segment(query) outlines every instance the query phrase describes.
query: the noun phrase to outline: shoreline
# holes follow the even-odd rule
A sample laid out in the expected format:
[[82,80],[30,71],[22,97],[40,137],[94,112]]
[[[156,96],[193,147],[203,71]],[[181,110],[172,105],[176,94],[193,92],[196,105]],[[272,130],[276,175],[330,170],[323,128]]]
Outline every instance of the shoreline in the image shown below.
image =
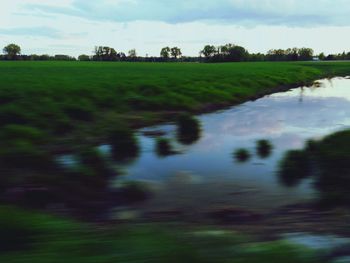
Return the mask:
[[[166,124],[173,124],[179,115],[185,113],[189,113],[195,117],[216,112],[217,111],[222,111],[241,105],[250,101],[255,101],[269,95],[277,93],[284,92],[301,87],[309,87],[319,80],[340,77],[344,78],[348,76],[348,74],[340,75],[342,74],[323,74],[312,80],[308,80],[296,82],[296,83],[280,85],[273,87],[267,88],[253,95],[242,98],[239,100],[235,100],[219,103],[210,103],[204,104],[196,110],[184,111],[177,110],[169,111],[166,110],[157,112],[143,111],[137,111],[126,114],[121,114],[120,118],[124,121],[121,122],[129,123],[129,127],[135,132],[141,129]],[[69,147],[65,146],[61,147],[56,145],[52,147],[49,146],[50,152],[56,155],[59,154],[69,154],[75,152],[71,149],[72,144],[68,142]],[[91,141],[85,142],[92,147],[100,146],[106,142],[105,138],[99,137],[101,138],[95,138],[91,136]],[[151,120],[147,120],[142,114],[151,114],[147,117],[152,116]],[[87,123],[86,128],[91,127],[91,123]],[[66,137],[62,139],[63,143],[67,139]],[[79,148],[80,144],[75,147]],[[68,139],[72,140],[72,138],[68,138]]]
[[[164,115],[168,118],[171,114],[173,117],[177,117],[177,114],[185,113],[189,113],[195,116],[200,116],[200,115],[213,113],[217,111],[222,111],[233,107],[238,106],[251,101],[255,101],[262,98],[276,93],[285,92],[302,87],[309,87],[319,80],[337,78],[337,77],[344,78],[348,76],[342,76],[337,74],[331,76],[329,75],[321,76],[311,81],[303,81],[290,84],[280,85],[274,87],[268,88],[265,90],[257,93],[251,96],[249,96],[238,101],[231,101],[220,103],[211,103],[202,105],[200,108],[192,111],[160,111],[159,114]],[[138,129],[145,128],[165,123],[169,123],[175,120],[167,119],[169,120],[164,120],[159,122],[155,122],[147,125],[131,124],[132,129]]]

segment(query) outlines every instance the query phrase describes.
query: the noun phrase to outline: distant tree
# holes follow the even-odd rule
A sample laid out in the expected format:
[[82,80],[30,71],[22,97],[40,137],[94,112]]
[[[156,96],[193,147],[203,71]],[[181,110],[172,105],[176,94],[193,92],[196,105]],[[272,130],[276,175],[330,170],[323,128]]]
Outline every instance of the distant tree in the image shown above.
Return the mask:
[[341,60],[346,60],[347,55],[345,51],[344,52],[338,55],[338,59]]
[[118,56],[118,55],[117,51],[113,48],[109,48],[109,53],[106,54],[107,58],[107,61],[113,61],[117,60],[120,55]]
[[332,54],[328,54],[330,55],[326,56],[325,60],[336,60],[336,56]]
[[50,56],[48,54],[44,54],[39,56],[39,60],[46,61],[50,60]]
[[76,60],[76,58],[66,55],[60,54],[58,54],[54,56],[53,59],[53,60],[68,61],[72,61]]
[[313,59],[313,55],[314,53],[313,49],[309,48],[300,48],[298,52],[299,56],[299,60],[304,61],[312,60]]
[[102,53],[103,51],[102,56],[103,60],[108,61],[106,60],[111,60],[112,54],[113,52],[113,55],[117,55],[116,54],[115,50],[111,51],[113,50],[109,47],[106,46],[102,47]]
[[112,48],[105,46],[97,46],[99,47],[95,47],[95,55],[93,56],[93,60],[102,61],[114,61],[118,60],[119,57],[118,54],[114,48]]
[[324,53],[323,52],[319,54],[318,58],[321,60],[325,60],[326,57]]
[[78,59],[80,61],[90,61],[90,56],[83,54],[79,56]]
[[285,50],[281,49],[271,49],[273,50],[269,50],[267,55],[268,59],[268,60],[275,61],[281,61],[286,60],[286,57]]
[[128,51],[128,56],[131,58],[136,58],[137,56],[137,54],[136,49],[132,49]]
[[164,59],[168,59],[170,56],[171,49],[169,47],[166,47],[162,48],[162,49],[160,53],[160,56]]
[[127,58],[126,54],[123,52],[121,52],[117,54],[118,60],[123,61],[125,61]]
[[346,56],[346,60],[350,60],[350,52],[348,52]]
[[28,57],[30,57],[30,60],[34,61],[39,60],[39,58],[40,56],[36,54],[32,54]]
[[201,54],[203,54],[207,59],[215,55],[217,51],[216,47],[211,45],[206,45],[200,53]]
[[250,54],[249,57],[249,61],[265,61],[266,59],[266,58],[265,54],[259,53],[253,53],[255,54]]
[[242,61],[246,61],[248,57],[249,53],[248,52],[244,47],[238,46],[234,46],[228,49],[228,53],[227,57],[229,61],[238,62]]
[[219,53],[225,56],[228,55],[229,55],[230,51],[234,46],[235,48],[235,45],[233,44],[227,44],[223,46],[220,46],[218,49],[218,51]]
[[6,46],[5,46],[3,50],[8,59],[13,60],[17,59],[21,52],[21,47],[15,44],[10,44]]
[[291,61],[295,61],[299,60],[299,53],[298,55],[299,51],[298,48],[288,48],[285,52],[285,56],[286,60]]
[[176,59],[182,56],[182,54],[181,49],[177,47],[173,47],[172,49],[171,47],[171,56]]
[[95,53],[95,54],[93,58],[95,59],[93,60],[102,60],[103,54],[103,50],[101,46],[99,46],[97,47],[96,45],[94,53]]

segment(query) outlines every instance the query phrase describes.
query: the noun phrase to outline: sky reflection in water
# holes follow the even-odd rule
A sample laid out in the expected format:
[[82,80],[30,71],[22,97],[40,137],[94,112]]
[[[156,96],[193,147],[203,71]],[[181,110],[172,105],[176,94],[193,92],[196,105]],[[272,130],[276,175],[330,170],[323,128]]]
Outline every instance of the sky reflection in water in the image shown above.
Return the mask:
[[[203,115],[199,117],[202,124],[202,138],[191,146],[184,146],[176,142],[176,127],[172,125],[162,125],[141,130],[139,138],[142,151],[139,158],[131,165],[124,167],[125,180],[140,180],[150,182],[156,190],[157,195],[143,207],[149,207],[153,209],[187,207],[191,209],[201,206],[208,207],[222,205],[242,206],[251,209],[266,209],[313,198],[314,192],[310,181],[306,181],[302,184],[294,188],[288,188],[280,184],[276,172],[278,168],[278,163],[286,150],[302,148],[306,139],[319,138],[332,132],[350,127],[350,79],[340,78],[320,81],[320,87],[302,88],[294,89],[288,92],[279,93],[223,111]],[[162,130],[172,142],[175,149],[181,151],[182,154],[161,158],[154,152],[156,139],[141,135],[144,130]],[[268,139],[274,146],[271,156],[262,160],[256,152],[256,140]],[[252,154],[252,158],[244,163],[237,163],[233,157],[232,153],[239,148],[247,148]]]

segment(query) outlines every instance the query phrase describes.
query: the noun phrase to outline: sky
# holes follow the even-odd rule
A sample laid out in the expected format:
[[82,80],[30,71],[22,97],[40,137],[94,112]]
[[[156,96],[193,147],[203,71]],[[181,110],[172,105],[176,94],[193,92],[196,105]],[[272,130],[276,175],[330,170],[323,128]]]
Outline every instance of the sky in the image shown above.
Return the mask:
[[158,56],[161,48],[167,46],[179,46],[185,56],[196,56],[205,44],[220,45],[232,43],[246,47],[251,52],[266,52],[270,49],[296,47],[311,47],[318,53],[339,53],[345,51],[350,52],[350,0],[160,0],[23,0],[0,0],[0,48],[12,42],[21,45],[23,54],[65,54],[76,56],[83,54],[91,55],[95,47],[100,45],[113,47],[119,52],[126,52],[135,48],[139,56]]

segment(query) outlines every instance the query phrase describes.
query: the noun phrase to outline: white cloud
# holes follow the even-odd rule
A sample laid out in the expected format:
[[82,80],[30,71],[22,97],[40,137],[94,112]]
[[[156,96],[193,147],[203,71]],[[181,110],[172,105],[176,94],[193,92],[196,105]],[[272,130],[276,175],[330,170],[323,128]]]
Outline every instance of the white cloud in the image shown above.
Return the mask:
[[69,4],[59,6],[50,4],[27,4],[28,10],[44,12],[55,14],[62,14],[90,19],[105,21],[129,22],[138,20],[157,21],[172,23],[192,22],[201,20],[220,21],[229,21],[243,25],[247,24],[270,25],[314,26],[325,25],[350,25],[350,20],[347,18],[350,11],[350,6],[347,0],[251,0],[218,0],[214,1],[204,0],[179,0],[175,1],[153,0],[101,0],[97,1],[81,0],[72,0]]
[[135,47],[140,55],[158,55],[162,46],[181,46],[185,55],[197,55],[199,50],[206,44],[224,44],[230,42],[243,45],[253,52],[265,52],[271,48],[280,48],[308,46],[314,48],[318,52],[324,51],[328,53],[341,52],[345,50],[349,51],[350,35],[350,22],[346,15],[350,12],[348,0],[238,0],[219,0],[215,1],[193,0],[166,1],[162,0],[101,0],[97,1],[83,0],[49,0],[44,6],[42,0],[2,0],[2,7],[0,11],[0,47],[10,42],[15,42],[21,45],[24,53],[65,53],[71,55],[78,55],[82,53],[91,53],[95,45],[108,45],[125,52]]

